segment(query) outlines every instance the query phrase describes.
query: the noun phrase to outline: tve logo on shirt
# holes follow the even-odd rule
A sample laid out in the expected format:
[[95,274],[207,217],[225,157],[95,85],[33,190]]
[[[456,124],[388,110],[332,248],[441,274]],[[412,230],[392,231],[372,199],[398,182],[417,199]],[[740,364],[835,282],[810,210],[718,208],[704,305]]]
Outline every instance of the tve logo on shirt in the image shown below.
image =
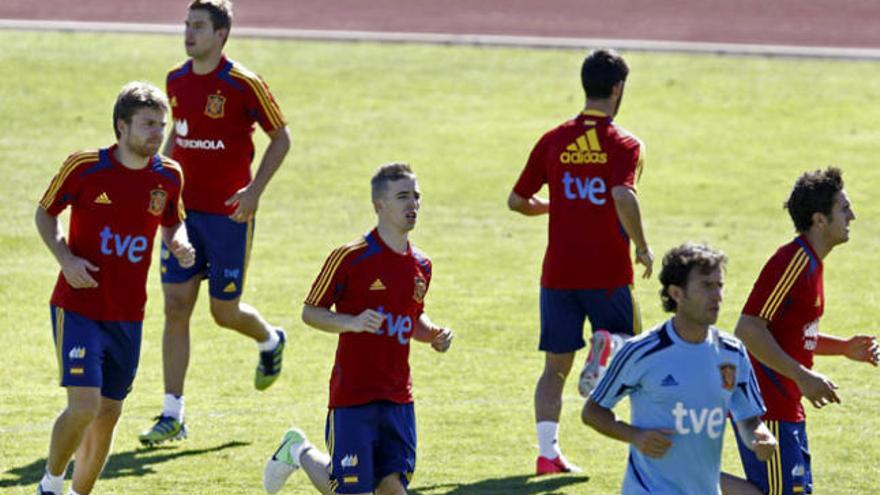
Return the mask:
[[148,245],[148,241],[146,237],[141,235],[135,236],[127,235],[123,236],[112,232],[109,226],[105,226],[100,233],[101,243],[100,249],[102,254],[107,255],[114,255],[127,258],[131,263],[139,263],[143,258],[143,254],[146,250]]
[[[385,312],[382,305],[376,310],[384,316],[386,330],[384,334],[397,339],[398,343],[402,345],[407,345],[410,339],[413,329],[413,323],[411,317],[407,316],[396,316],[389,312]],[[376,335],[384,335],[381,325]]]
[[605,181],[600,177],[585,177],[581,178],[573,176],[569,171],[566,171],[562,179],[565,197],[570,200],[583,199],[587,199],[592,203],[599,206],[604,205],[607,201],[605,195],[607,188]]
[[677,402],[671,412],[675,418],[675,428],[677,433],[682,434],[699,434],[705,431],[710,438],[715,439],[719,438],[723,432],[725,416],[721,407],[717,407],[712,409],[703,408],[698,410],[694,409],[685,408],[683,402]]

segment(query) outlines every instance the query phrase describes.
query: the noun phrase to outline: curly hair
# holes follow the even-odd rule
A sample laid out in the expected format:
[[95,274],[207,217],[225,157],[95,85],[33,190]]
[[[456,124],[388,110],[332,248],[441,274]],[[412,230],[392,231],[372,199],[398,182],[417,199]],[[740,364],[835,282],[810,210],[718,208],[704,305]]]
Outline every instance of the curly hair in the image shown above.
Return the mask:
[[803,173],[796,181],[784,206],[788,211],[797,231],[801,233],[807,232],[813,224],[813,214],[818,212],[830,217],[836,194],[843,190],[844,186],[841,170],[835,167],[829,167],[824,170],[818,170]]
[[723,252],[712,248],[705,244],[688,242],[670,250],[663,258],[662,267],[659,277],[662,286],[659,292],[663,307],[666,312],[675,312],[677,308],[677,303],[669,294],[668,289],[672,285],[685,288],[691,271],[696,267],[703,273],[709,273],[719,268],[724,268],[727,258]]

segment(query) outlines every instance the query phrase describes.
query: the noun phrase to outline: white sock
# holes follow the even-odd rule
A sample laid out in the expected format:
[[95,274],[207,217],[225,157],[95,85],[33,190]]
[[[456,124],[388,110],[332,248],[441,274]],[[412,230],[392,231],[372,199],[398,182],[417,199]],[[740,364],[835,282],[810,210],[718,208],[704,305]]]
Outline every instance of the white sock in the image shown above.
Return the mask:
[[68,495],[80,495],[79,493],[75,491],[72,487],[70,487],[68,493]]
[[164,394],[163,412],[162,415],[174,418],[179,422],[183,422],[184,414],[184,398],[182,395],[178,396],[174,394]]
[[549,459],[557,458],[561,453],[558,444],[558,432],[559,426],[558,422],[542,421],[536,424],[537,433],[540,455]]
[[57,476],[50,474],[48,470],[46,470],[39,484],[43,491],[59,494],[63,491],[64,474]]
[[280,341],[279,335],[277,331],[273,329],[270,333],[270,337],[266,340],[257,344],[260,352],[264,352],[271,351],[277,346]]

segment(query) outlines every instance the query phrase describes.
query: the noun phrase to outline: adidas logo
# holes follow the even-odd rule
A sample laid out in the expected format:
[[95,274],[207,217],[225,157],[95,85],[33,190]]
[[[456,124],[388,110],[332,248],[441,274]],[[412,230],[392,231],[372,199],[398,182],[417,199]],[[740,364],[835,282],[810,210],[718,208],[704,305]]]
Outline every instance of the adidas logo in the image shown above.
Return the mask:
[[94,203],[99,204],[108,204],[106,205],[112,204],[112,202],[106,192],[102,192],[100,195],[95,198]]
[[345,456],[344,456],[340,463],[341,467],[347,467],[352,468],[358,466],[358,459],[357,455],[350,454]]
[[82,346],[75,346],[69,351],[68,355],[69,359],[73,360],[78,359],[83,359],[86,354],[86,349]]
[[595,128],[591,128],[566,147],[565,151],[560,154],[560,161],[565,164],[589,164],[594,163],[603,164],[607,162],[607,153],[602,152],[597,133]]
[[664,387],[678,386],[679,384],[674,377],[670,374],[669,374],[661,381],[660,385]]
[[237,286],[234,281],[229,283],[229,284],[224,287],[223,292],[226,293],[232,293],[236,292],[237,288]]
[[382,282],[381,279],[378,278],[370,285],[369,290],[372,291],[377,291],[386,290],[386,288]]

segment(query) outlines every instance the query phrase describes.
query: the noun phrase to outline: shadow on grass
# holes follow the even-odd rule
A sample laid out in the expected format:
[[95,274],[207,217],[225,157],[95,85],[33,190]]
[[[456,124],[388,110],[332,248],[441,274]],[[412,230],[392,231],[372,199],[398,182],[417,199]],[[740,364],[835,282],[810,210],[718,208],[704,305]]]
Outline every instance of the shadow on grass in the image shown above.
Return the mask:
[[[589,482],[589,477],[584,475],[574,476],[554,476],[536,477],[532,475],[521,475],[500,478],[488,479],[466,484],[448,483],[416,488],[409,491],[409,495],[506,495],[510,494],[525,495],[553,494],[561,495],[575,492],[562,490],[570,485]],[[583,487],[576,492],[582,493]]]
[[[251,443],[236,441],[232,441],[211,448],[184,450],[171,446],[152,448],[139,448],[135,450],[111,454],[100,478],[105,479],[134,476],[139,477],[155,473],[153,466],[165,462],[182,458],[201,455],[249,445]],[[42,477],[45,468],[46,458],[42,458],[22,467],[13,468],[3,472],[2,475],[12,475],[18,478],[0,480],[0,488],[19,486],[36,485]],[[68,472],[73,472],[69,467]]]

